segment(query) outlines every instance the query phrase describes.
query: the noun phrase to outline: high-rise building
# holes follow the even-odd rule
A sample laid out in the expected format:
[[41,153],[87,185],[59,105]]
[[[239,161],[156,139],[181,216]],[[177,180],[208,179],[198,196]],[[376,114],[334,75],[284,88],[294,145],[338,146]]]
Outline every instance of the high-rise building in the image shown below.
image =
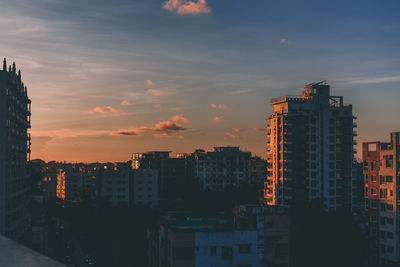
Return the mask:
[[308,84],[300,96],[286,96],[273,99],[270,102],[274,109],[273,113],[267,120],[269,124],[267,134],[269,138],[267,146],[268,154],[268,175],[265,183],[264,198],[266,204],[286,206],[315,204],[326,210],[336,210],[341,209],[350,210],[352,206],[352,169],[354,154],[354,138],[356,134],[353,130],[356,126],[352,112],[352,106],[343,104],[343,96],[330,96],[330,86],[324,82]]
[[30,159],[30,135],[27,130],[30,128],[31,108],[31,102],[27,94],[27,89],[21,78],[21,72],[16,70],[15,63],[7,69],[6,61],[4,58],[3,68],[0,72],[0,233],[16,240],[22,240],[30,227],[29,224],[29,214],[27,207],[29,200],[30,188],[28,163]]
[[372,262],[377,261],[382,264],[389,263],[400,263],[400,231],[398,226],[399,220],[398,218],[400,205],[399,206],[400,194],[399,188],[400,182],[400,132],[392,133],[390,142],[373,142],[363,143],[363,170],[365,182],[365,205],[368,215],[368,223],[370,235],[370,247],[374,253],[370,253],[373,255]]

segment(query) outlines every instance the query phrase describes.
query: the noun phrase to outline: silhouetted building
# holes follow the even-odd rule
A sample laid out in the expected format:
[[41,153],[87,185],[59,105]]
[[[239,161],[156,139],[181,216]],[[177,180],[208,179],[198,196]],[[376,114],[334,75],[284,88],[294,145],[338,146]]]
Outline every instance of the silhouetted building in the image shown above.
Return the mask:
[[119,163],[109,169],[109,167],[101,169],[98,178],[98,196],[107,200],[109,205],[113,207],[120,206],[124,206],[128,207],[133,205],[140,206],[147,206],[154,207],[158,205],[158,174],[156,170],[132,170],[131,166],[123,163]]
[[368,213],[368,222],[371,240],[370,245],[375,257],[372,261],[379,261],[379,263],[400,263],[400,232],[398,224],[400,193],[399,189],[400,181],[400,132],[391,133],[391,139],[389,143],[383,142],[373,142],[363,143],[363,164],[365,183],[365,206]]
[[242,151],[237,147],[215,147],[213,152],[206,152],[203,150],[197,150],[192,154],[195,178],[199,184],[202,191],[226,191],[239,186],[244,183],[251,184],[252,164],[251,153]]
[[65,203],[73,203],[78,204],[83,202],[86,200],[93,199],[95,192],[95,186],[96,172],[92,169],[79,166],[74,166],[70,167],[66,167],[63,169],[59,169],[57,175],[57,198],[64,200]]
[[27,130],[30,128],[31,108],[31,102],[27,94],[27,89],[21,79],[21,72],[16,70],[15,63],[7,69],[6,59],[4,59],[2,72],[0,70],[0,233],[13,239],[22,240],[30,227],[29,222],[29,214],[27,207],[30,197],[30,187],[28,163],[30,159],[30,135]]
[[301,96],[288,96],[272,99],[270,103],[274,106],[274,112],[268,119],[268,151],[269,171],[265,186],[264,198],[266,204],[271,205],[291,206],[295,205],[304,206],[313,203],[327,210],[336,210],[341,209],[350,210],[352,206],[352,168],[354,155],[353,138],[356,134],[353,130],[356,126],[354,122],[351,105],[344,105],[342,96],[330,96],[330,86],[322,82],[307,85]]
[[177,154],[177,157],[170,157],[170,151],[151,151],[144,153],[132,153],[132,168],[144,170],[144,169],[157,170],[158,174],[158,179],[159,193],[161,197],[176,197],[181,195],[186,190],[192,176],[192,169],[190,163],[187,159],[187,155],[182,153]]

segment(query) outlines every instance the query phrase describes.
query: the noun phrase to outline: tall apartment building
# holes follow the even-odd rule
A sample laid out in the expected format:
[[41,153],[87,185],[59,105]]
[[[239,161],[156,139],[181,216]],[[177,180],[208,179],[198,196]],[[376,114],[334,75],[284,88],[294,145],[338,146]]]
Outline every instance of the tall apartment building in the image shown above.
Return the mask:
[[272,99],[270,103],[274,108],[274,112],[267,120],[269,124],[267,134],[269,138],[267,144],[269,167],[267,179],[265,183],[264,198],[266,204],[287,206],[300,205],[307,205],[312,202],[322,207],[326,210],[351,209],[352,203],[352,167],[354,155],[354,138],[356,134],[353,130],[356,126],[352,112],[352,106],[343,104],[343,96],[330,96],[330,86],[323,82],[306,85],[301,96],[288,96]]
[[400,181],[400,132],[392,133],[390,142],[375,142],[363,143],[363,170],[365,181],[365,205],[368,215],[368,222],[370,233],[371,241],[370,245],[375,257],[372,261],[379,261],[379,263],[400,263],[400,249],[399,210],[400,193],[399,189]]
[[21,78],[21,72],[16,70],[15,63],[7,69],[7,64],[4,58],[3,68],[0,72],[0,233],[14,239],[19,240],[23,239],[25,234],[29,228],[29,214],[27,207],[29,200],[30,188],[28,163],[30,159],[30,135],[27,130],[30,128],[31,108],[31,102],[27,94],[27,89]]
[[237,147],[215,147],[214,151],[206,152],[203,150],[197,150],[192,154],[193,159],[194,173],[195,177],[198,181],[202,190],[207,191],[224,191],[238,186],[242,183],[251,183],[252,165],[251,153],[242,151]]

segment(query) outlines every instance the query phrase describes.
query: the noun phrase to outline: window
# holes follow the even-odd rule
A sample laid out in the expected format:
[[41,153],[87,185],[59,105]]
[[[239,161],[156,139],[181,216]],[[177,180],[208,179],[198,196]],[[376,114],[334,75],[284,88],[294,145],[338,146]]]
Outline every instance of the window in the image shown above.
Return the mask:
[[376,181],[376,176],[372,175],[371,176],[371,181]]
[[241,254],[249,254],[251,250],[251,244],[239,244],[238,252]]
[[393,182],[393,176],[386,176],[385,178],[386,182]]
[[231,260],[233,256],[233,250],[231,246],[226,246],[222,247],[222,259],[225,260]]
[[371,201],[370,203],[370,207],[373,209],[376,209],[377,207],[377,203],[375,201]]
[[377,217],[375,215],[371,215],[370,220],[372,222],[376,222],[377,221]]
[[210,249],[210,256],[217,256],[217,247],[215,246],[211,246]]

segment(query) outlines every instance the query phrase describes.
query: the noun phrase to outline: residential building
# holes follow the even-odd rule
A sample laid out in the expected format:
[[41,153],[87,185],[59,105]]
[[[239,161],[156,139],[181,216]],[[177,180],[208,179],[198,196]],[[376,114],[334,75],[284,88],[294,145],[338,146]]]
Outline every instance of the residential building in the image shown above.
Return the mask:
[[172,218],[168,215],[157,227],[148,232],[148,267],[161,267],[165,266],[184,267],[235,267],[240,266],[242,267],[249,266],[255,267],[263,265],[257,254],[257,230],[244,230],[234,229],[232,225],[223,219],[217,218],[207,218],[194,217]]
[[215,147],[214,151],[208,152],[201,150],[197,150],[192,154],[193,160],[194,175],[200,186],[201,190],[206,191],[224,191],[239,187],[242,183],[251,183],[252,165],[251,153],[242,151],[237,147]]
[[158,172],[155,170],[132,170],[131,166],[125,163],[116,163],[113,167],[109,168],[109,167],[101,169],[98,176],[98,196],[106,199],[111,207],[122,206],[130,207],[131,206],[145,206],[156,207],[158,204]]
[[365,205],[368,215],[368,224],[370,232],[370,249],[376,253],[371,253],[374,257],[371,262],[384,264],[387,263],[400,263],[400,245],[399,214],[400,205],[397,203],[400,199],[400,193],[399,189],[400,181],[400,132],[391,133],[390,142],[371,142],[363,143],[363,170],[365,182]]
[[23,241],[28,234],[27,233],[30,228],[29,221],[29,213],[27,209],[28,203],[30,199],[30,191],[29,170],[28,166],[30,159],[30,135],[28,131],[31,126],[31,101],[28,97],[27,92],[27,88],[22,81],[21,72],[16,70],[15,63],[7,69],[7,64],[5,58],[0,73],[0,233],[12,239]]
[[160,196],[167,198],[170,197],[179,197],[187,188],[190,183],[190,179],[192,178],[192,169],[190,164],[191,162],[187,160],[187,155],[179,152],[176,157],[170,157],[170,151],[151,151],[144,153],[132,153],[132,168],[143,170],[148,169],[153,170],[157,170],[158,174],[158,183],[159,189],[158,189]]
[[268,123],[267,133],[268,139],[267,146],[269,166],[268,174],[265,184],[264,196],[265,204],[291,207],[295,205],[300,206],[306,206],[312,204],[321,207],[325,210],[351,210],[352,204],[352,172],[353,160],[355,151],[353,147],[356,134],[353,130],[356,126],[351,105],[345,105],[342,96],[334,96],[330,94],[330,86],[323,82],[308,84],[300,96],[286,96],[270,100],[274,110],[273,114],[267,119]]
[[64,200],[65,203],[81,203],[86,200],[93,199],[95,192],[95,185],[96,173],[94,170],[83,167],[77,165],[75,166],[67,167],[63,169],[59,169],[57,173],[57,198]]

